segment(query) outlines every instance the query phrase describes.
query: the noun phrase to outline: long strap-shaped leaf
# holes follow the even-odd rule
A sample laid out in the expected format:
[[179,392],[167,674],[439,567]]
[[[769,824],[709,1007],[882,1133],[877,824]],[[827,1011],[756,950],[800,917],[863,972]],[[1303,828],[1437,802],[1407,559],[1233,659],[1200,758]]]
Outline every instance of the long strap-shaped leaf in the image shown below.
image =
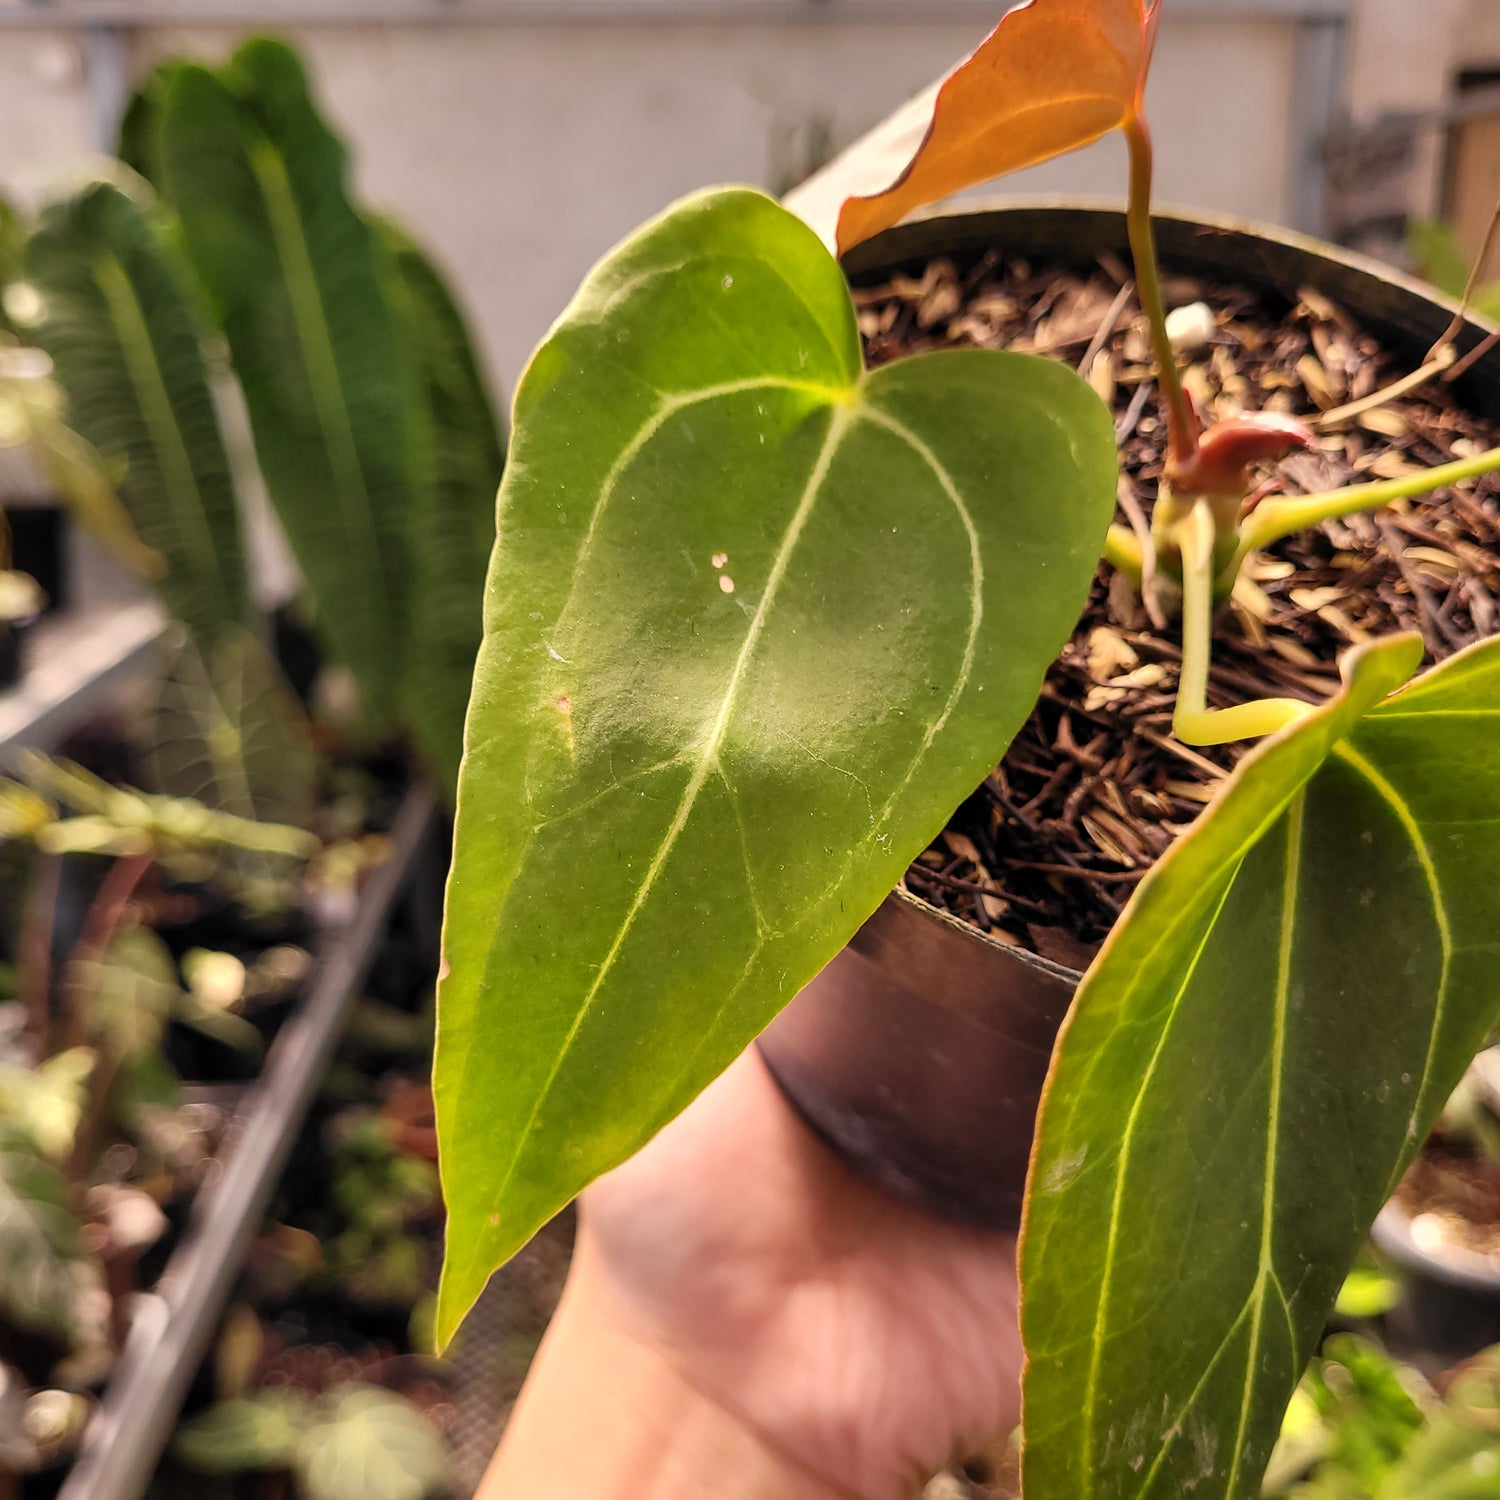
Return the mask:
[[439,1322],[446,1338],[495,1267],[592,1177],[623,1159],[693,1097],[837,951],[1005,748],[1081,608],[1111,510],[1115,468],[1109,421],[1097,399],[1065,368],[1030,357],[972,350],[927,356],[863,375],[852,303],[838,266],[803,224],[761,194],[729,189],[685,201],[601,264],[535,357],[520,386],[468,734],[446,926],[436,1083],[450,1235]]
[[461,313],[437,269],[400,227],[377,219],[374,224],[389,265],[388,294],[419,385],[420,399],[412,405],[412,448],[416,480],[410,524],[412,560],[411,632],[415,649],[410,653],[402,688],[405,713],[438,780],[451,799],[455,791],[474,664],[481,636],[485,571],[494,540],[496,495],[504,465],[504,448],[488,392]]
[[1367,1228],[1500,1008],[1500,640],[1474,646],[1388,699],[1418,662],[1420,643],[1399,637],[1353,654],[1340,697],[1248,758],[1209,811],[1143,884],[1082,986],[1056,1052],[1036,1144],[1022,1249],[1023,1328],[1030,1360],[1025,1389],[1027,1500],[1230,1500],[1255,1494],[1284,1408]]
[[68,420],[108,462],[121,466],[118,494],[143,541],[163,556],[167,571],[158,584],[170,611],[189,626],[205,650],[248,619],[248,600],[234,487],[189,303],[142,210],[116,187],[101,182],[48,209],[27,248],[27,271],[42,295],[43,315],[32,334],[53,360],[56,376],[68,396]]
[[406,529],[412,486],[407,409],[414,393],[380,281],[371,231],[348,201],[344,147],[318,116],[296,55],[280,43],[257,39],[241,46],[221,74],[183,63],[163,76],[155,149],[162,189],[181,217],[187,249],[218,311],[245,394],[261,469],[318,607],[319,626],[332,651],[355,672],[367,711],[377,720],[390,713],[397,691],[406,619]]

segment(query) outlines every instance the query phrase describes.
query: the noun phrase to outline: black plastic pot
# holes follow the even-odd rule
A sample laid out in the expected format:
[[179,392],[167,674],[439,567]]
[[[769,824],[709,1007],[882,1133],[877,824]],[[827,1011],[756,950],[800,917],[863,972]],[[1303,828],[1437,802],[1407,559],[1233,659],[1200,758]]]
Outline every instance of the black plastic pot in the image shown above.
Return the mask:
[[1428,1233],[1421,1216],[1414,1219],[1400,1204],[1392,1202],[1383,1209],[1371,1232],[1376,1246],[1401,1270],[1403,1288],[1402,1300],[1387,1316],[1387,1343],[1402,1357],[1442,1370],[1500,1342],[1500,1256],[1487,1255],[1444,1241],[1438,1233]]
[[[1445,1240],[1440,1222],[1415,1218],[1397,1201],[1384,1208],[1371,1233],[1376,1245],[1401,1269],[1405,1290],[1402,1303],[1388,1315],[1390,1342],[1403,1357],[1429,1360],[1442,1369],[1500,1342],[1500,1255],[1483,1254]],[[1468,1081],[1480,1103],[1500,1119],[1500,1047],[1491,1047],[1477,1057],[1469,1068]]]
[[[995,1228],[1017,1227],[1033,1127],[1053,1041],[1080,974],[995,940],[902,891],[889,897],[848,946],[761,1037],[759,1050],[793,1106],[856,1170],[948,1218]],[[1163,215],[1156,223],[1165,268],[1213,282],[1243,284],[1292,299],[1307,285],[1339,303],[1395,356],[1415,369],[1452,322],[1456,304],[1382,265],[1307,238],[1230,220]],[[1063,270],[1091,269],[1100,252],[1129,258],[1123,212],[1072,206],[1030,205],[937,215],[889,231],[851,253],[845,267],[854,285],[874,285],[945,255],[963,266],[990,250]],[[1500,418],[1499,356],[1479,361],[1456,385],[1457,394],[1477,413]],[[1472,319],[1456,341],[1461,355],[1489,334],[1490,326]]]
[[20,681],[23,664],[24,642],[31,620],[0,622],[0,691],[13,687]]

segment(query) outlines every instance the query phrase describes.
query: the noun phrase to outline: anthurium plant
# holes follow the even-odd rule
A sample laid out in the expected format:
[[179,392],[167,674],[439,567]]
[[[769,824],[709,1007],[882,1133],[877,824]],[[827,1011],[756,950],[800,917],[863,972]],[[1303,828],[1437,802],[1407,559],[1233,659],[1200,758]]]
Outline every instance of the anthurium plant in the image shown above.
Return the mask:
[[[842,947],[1008,746],[1077,616],[1102,555],[1181,625],[1184,665],[1174,727],[1186,744],[1261,740],[1139,889],[1084,980],[1056,1050],[1034,1150],[1021,1254],[1026,1373],[1024,1482],[1029,1500],[1254,1495],[1285,1408],[1367,1227],[1499,1010],[1500,641],[1483,641],[1422,675],[1416,636],[1375,640],[1349,653],[1331,702],[1274,700],[1209,711],[1204,697],[1215,612],[1253,552],[1296,529],[1500,469],[1500,449],[1396,481],[1250,507],[1253,469],[1313,441],[1299,422],[1250,412],[1203,427],[1180,378],[1167,330],[1150,217],[1151,144],[1141,105],[1160,7],[1141,0],[1036,0],[1015,8],[937,93],[927,138],[898,183],[844,206],[838,246],[844,250],[937,196],[1123,130],[1131,150],[1129,233],[1170,442],[1149,524],[1113,526],[1118,464],[1108,412],[1080,378],[1045,358],[984,349],[923,354],[866,372],[840,265],[803,223],[759,193],[730,188],[687,199],[635,234],[596,268],[536,354],[520,386],[468,726],[440,994],[435,1096],[450,1227],[438,1325],[447,1339],[493,1270],[590,1179],[627,1157],[700,1091]],[[1452,363],[1445,347],[1404,388]]]

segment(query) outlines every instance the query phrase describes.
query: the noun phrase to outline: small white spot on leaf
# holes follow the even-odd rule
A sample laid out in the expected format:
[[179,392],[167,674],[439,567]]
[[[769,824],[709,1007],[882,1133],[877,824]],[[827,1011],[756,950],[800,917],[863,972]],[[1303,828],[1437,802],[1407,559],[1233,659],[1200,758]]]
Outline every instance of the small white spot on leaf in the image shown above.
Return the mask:
[[1088,1148],[1086,1144],[1061,1157],[1049,1167],[1044,1175],[1042,1185],[1044,1194],[1054,1196],[1062,1192],[1073,1180],[1081,1169],[1087,1156]]
[[726,594],[732,594],[735,589],[735,584],[733,579],[726,574],[722,574],[718,579],[720,590]]
[[724,552],[716,552],[711,559],[712,566],[716,569],[722,569],[727,565],[728,559],[728,554]]

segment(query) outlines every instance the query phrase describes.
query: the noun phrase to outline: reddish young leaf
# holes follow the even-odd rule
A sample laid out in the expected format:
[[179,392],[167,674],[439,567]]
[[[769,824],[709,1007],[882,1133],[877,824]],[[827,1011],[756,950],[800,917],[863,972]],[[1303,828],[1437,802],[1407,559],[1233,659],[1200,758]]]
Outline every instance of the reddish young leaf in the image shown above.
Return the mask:
[[982,45],[948,77],[936,97],[931,125],[913,160],[893,185],[877,195],[847,199],[840,215],[837,240],[840,253],[888,228],[913,210],[966,188],[1082,147],[1126,123],[1140,107],[1161,0],[1027,0],[1009,11]]
[[1170,478],[1179,491],[1196,494],[1243,496],[1248,488],[1246,469],[1252,462],[1279,458],[1296,449],[1309,450],[1316,447],[1316,436],[1301,420],[1289,415],[1273,412],[1251,412],[1220,420],[1202,433],[1192,458],[1171,466]]

